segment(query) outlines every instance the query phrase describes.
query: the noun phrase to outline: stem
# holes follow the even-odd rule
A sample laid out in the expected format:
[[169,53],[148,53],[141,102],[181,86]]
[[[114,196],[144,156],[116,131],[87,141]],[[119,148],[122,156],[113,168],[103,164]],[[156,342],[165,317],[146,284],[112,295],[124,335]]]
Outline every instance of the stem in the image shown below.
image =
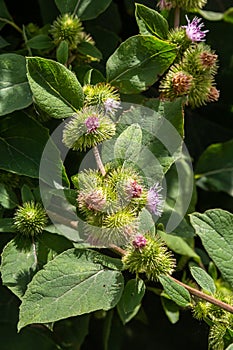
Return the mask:
[[174,28],[175,28],[179,27],[180,23],[180,8],[178,6],[175,8],[174,19]]
[[191,287],[176,279],[170,276],[173,280],[174,281],[185,288],[187,290],[193,295],[204,300],[213,304],[231,313],[233,313],[233,306],[230,305],[217,299],[196,289]]
[[23,26],[23,31],[22,31],[24,42],[25,40],[25,44],[27,48],[29,55],[30,56],[32,56],[32,52],[31,49],[27,44],[28,39],[27,38],[25,28],[25,26]]
[[22,29],[13,22],[5,18],[0,17],[0,21],[4,22],[10,25],[14,28],[21,34],[23,34],[23,33]]
[[77,229],[78,225],[78,221],[73,221],[65,218],[56,213],[49,210],[47,210],[47,212],[48,216],[52,218],[59,223],[71,227],[75,229]]
[[97,166],[98,166],[100,171],[103,176],[107,175],[106,174],[106,172],[100,156],[99,151],[96,145],[93,149],[94,155],[96,160]]
[[126,255],[126,251],[123,249],[113,244],[112,245],[111,243],[110,248],[121,256],[122,256]]
[[77,11],[81,0],[78,0],[73,12],[72,15],[76,15],[76,13]]
[[33,265],[35,265],[36,268],[38,264],[38,260],[36,251],[36,247],[35,242],[33,236],[32,238],[32,243],[33,253],[35,261]]

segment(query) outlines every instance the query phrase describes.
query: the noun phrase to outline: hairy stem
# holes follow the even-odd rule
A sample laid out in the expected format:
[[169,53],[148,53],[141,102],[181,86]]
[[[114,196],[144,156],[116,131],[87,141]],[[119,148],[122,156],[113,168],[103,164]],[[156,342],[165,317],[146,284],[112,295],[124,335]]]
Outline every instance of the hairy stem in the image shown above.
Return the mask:
[[32,245],[34,258],[34,262],[33,266],[35,266],[35,269],[37,267],[38,263],[38,261],[36,249],[36,245],[33,236],[32,239]]
[[105,176],[106,174],[106,172],[100,156],[99,151],[96,145],[93,149],[94,154],[96,161],[98,167],[102,175]]
[[213,304],[229,312],[233,313],[233,306],[230,305],[217,299],[194,288],[189,286],[178,280],[172,277],[171,277],[175,282],[182,286],[187,290],[193,295],[197,297]]
[[179,27],[180,23],[180,8],[178,6],[175,8],[174,19],[174,28],[175,28]]

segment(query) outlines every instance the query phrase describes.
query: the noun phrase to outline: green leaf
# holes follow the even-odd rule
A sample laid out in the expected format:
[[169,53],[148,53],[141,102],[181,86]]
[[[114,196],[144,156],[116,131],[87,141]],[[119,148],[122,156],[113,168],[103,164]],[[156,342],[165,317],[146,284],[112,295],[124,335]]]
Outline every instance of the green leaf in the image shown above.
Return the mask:
[[98,60],[101,60],[102,58],[102,53],[93,45],[87,42],[83,42],[78,45],[78,52],[82,53],[81,54],[89,56]]
[[226,349],[227,350],[233,350],[233,343],[229,345]]
[[233,23],[233,7],[232,7],[228,9],[223,13],[223,20],[226,22]]
[[21,238],[18,236],[9,242],[5,247],[2,254],[2,260],[1,271],[3,284],[6,286],[21,299],[24,294],[28,284],[38,269],[63,251],[72,247],[71,243],[63,237],[50,234],[43,232],[35,244],[25,238]]
[[190,220],[197,234],[201,239],[203,245],[210,257],[214,262],[220,271],[224,279],[226,279],[233,287],[233,271],[232,267],[233,259],[233,214],[221,209],[211,209],[202,214],[196,213],[190,215]]
[[35,201],[35,199],[31,189],[30,189],[25,183],[21,189],[21,192],[22,202]]
[[219,12],[209,11],[198,9],[198,13],[204,18],[210,21],[219,21],[223,19],[223,13]]
[[29,82],[35,101],[43,111],[47,113],[52,117],[60,119],[62,118],[66,118],[72,115],[83,106],[83,93],[82,88],[74,73],[61,64],[52,60],[38,57],[27,57],[27,74]]
[[94,85],[101,82],[105,82],[105,78],[100,71],[97,70],[92,68],[87,71],[84,77],[84,85],[89,84]]
[[123,324],[125,324],[128,322],[136,315],[139,310],[141,305],[141,301],[145,293],[146,288],[143,280],[139,279],[133,279],[128,281],[125,287],[121,298],[117,306],[117,309],[120,317]]
[[201,156],[198,161],[196,167],[196,173],[195,177],[197,178],[197,185],[206,190],[223,191],[233,196],[233,184],[232,180],[233,176],[233,139],[224,143],[213,144],[208,147]]
[[21,247],[20,243],[18,239],[13,239],[6,245],[4,249],[2,254],[1,273],[3,284],[8,287],[11,291],[21,299],[26,289],[27,285],[30,281],[37,268],[37,262],[35,254],[33,245],[31,244]]
[[47,35],[43,34],[39,34],[28,40],[26,43],[27,46],[33,49],[43,50],[50,49],[54,46],[52,39]]
[[29,106],[32,102],[32,97],[29,85],[27,80],[26,73],[26,62],[24,57],[16,54],[10,53],[0,55],[0,69],[1,73],[0,88],[0,115],[8,114],[16,110],[22,109]]
[[99,309],[108,310],[114,307],[118,302],[121,296],[123,289],[123,275],[118,271],[105,269],[102,264],[93,261],[100,254],[93,251],[71,249],[59,255],[45,266],[43,270],[39,271],[34,277],[32,281],[29,285],[23,299],[20,309],[20,318],[18,326],[19,330],[29,324],[34,323],[43,323],[54,322],[58,320],[91,312]]
[[167,37],[168,32],[169,28],[167,20],[158,12],[145,6],[141,4],[136,3],[136,10],[135,14],[137,23],[139,28],[140,34],[145,35],[153,35],[157,36],[161,39],[166,39]]
[[0,29],[2,29],[6,23],[4,20],[5,19],[12,21],[12,17],[11,17],[10,13],[9,13],[4,1],[2,0],[0,0]]
[[[39,178],[39,173],[40,163],[44,148],[49,138],[48,130],[22,112],[19,112],[6,116],[1,119],[0,130],[0,151],[1,155],[0,162],[0,168],[21,175],[25,175],[34,178]],[[56,174],[60,179],[62,171],[62,163],[60,157],[59,152],[51,140],[50,141],[50,151],[48,158],[44,159],[44,165],[48,170],[52,165],[56,170]],[[53,178],[49,180],[47,176],[41,175],[41,180],[53,184],[56,179],[53,171]]]
[[146,90],[158,80],[161,75],[165,72],[175,59],[176,55],[176,46],[149,35],[147,36],[137,35],[129,38],[119,46],[115,52],[108,59],[106,67],[107,79],[110,83],[118,88],[121,93],[130,94]]
[[15,232],[15,229],[13,225],[13,219],[11,218],[0,218],[0,232]]
[[74,13],[82,20],[89,20],[95,18],[101,13],[105,11],[110,4],[111,0],[69,0],[66,1],[62,0],[55,0],[55,2],[58,8],[62,14],[67,13]]
[[163,239],[168,247],[176,253],[182,255],[192,258],[193,258],[197,261],[200,261],[200,257],[199,257],[191,246],[181,237],[177,236],[173,234],[168,234],[162,231],[158,231],[159,236]]
[[[177,159],[183,158],[182,152],[183,136],[183,124],[182,101],[180,98],[172,102],[162,102],[157,100],[145,107],[143,106],[131,106],[126,112],[122,113],[118,123],[118,129],[120,128],[124,130],[127,126],[137,123],[139,124],[142,130],[142,144],[143,146],[137,164],[143,170],[147,177],[152,179],[151,187],[156,182],[160,182],[163,176]],[[109,153],[109,159],[112,159],[110,157],[112,153]]]
[[179,308],[176,303],[171,300],[164,297],[161,297],[161,299],[162,305],[166,315],[171,323],[174,324],[178,322],[179,320]]
[[182,286],[177,283],[167,276],[160,276],[159,279],[160,283],[162,284],[167,295],[177,304],[182,307],[186,307],[190,305],[191,300],[189,292]]
[[11,209],[15,208],[18,204],[17,196],[16,195],[13,190],[9,187],[1,183],[0,184],[0,205],[7,209]]
[[64,41],[61,41],[56,51],[56,57],[59,63],[64,64],[67,62],[69,54],[69,46],[67,41],[63,40]]
[[126,128],[128,129],[123,131],[117,139],[114,148],[114,158],[117,159],[117,158],[128,161],[135,162],[137,161],[141,149],[142,131],[139,125],[137,124],[133,124]]
[[193,277],[202,289],[212,294],[213,294],[216,292],[216,288],[213,280],[209,274],[201,268],[193,266],[193,267],[190,268],[191,273]]

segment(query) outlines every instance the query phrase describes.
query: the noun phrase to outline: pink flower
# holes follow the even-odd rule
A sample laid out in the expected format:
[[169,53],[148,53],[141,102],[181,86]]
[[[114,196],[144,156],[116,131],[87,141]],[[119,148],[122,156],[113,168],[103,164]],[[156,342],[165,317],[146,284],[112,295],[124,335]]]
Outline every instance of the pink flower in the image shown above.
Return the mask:
[[115,113],[117,109],[121,108],[120,106],[120,102],[115,100],[112,98],[107,98],[107,99],[108,100],[104,101],[104,105],[105,111],[107,113],[113,114],[112,113],[114,114]]
[[85,123],[87,130],[88,133],[94,133],[97,129],[99,126],[99,118],[95,115],[93,115],[89,117],[85,120]]
[[132,180],[127,186],[126,191],[128,195],[129,198],[140,198],[142,193],[142,188],[140,184],[138,184],[136,180]]
[[135,249],[139,249],[140,251],[140,249],[145,247],[147,242],[146,238],[141,234],[137,234],[134,239],[132,243],[135,248]]
[[205,41],[205,39],[204,39],[208,30],[202,31],[201,28],[205,25],[202,23],[200,23],[201,19],[196,17],[195,16],[191,22],[190,21],[187,15],[185,16],[188,23],[188,25],[182,27],[186,29],[186,34],[191,41],[194,42]]
[[147,203],[146,208],[153,214],[158,215],[156,216],[161,216],[162,212],[162,197],[160,193],[159,192],[163,189],[159,186],[158,182],[157,184],[150,188],[147,195]]

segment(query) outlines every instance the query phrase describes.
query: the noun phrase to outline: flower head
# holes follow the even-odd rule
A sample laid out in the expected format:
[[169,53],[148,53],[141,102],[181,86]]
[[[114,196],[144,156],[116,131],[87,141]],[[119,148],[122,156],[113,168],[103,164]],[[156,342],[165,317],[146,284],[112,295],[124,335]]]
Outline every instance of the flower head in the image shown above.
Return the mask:
[[67,41],[72,48],[75,48],[81,41],[82,35],[81,37],[83,30],[82,23],[76,15],[64,14],[60,16],[54,21],[50,31],[56,45],[63,41]]
[[99,118],[94,114],[94,115],[88,117],[85,121],[86,122],[84,122],[87,128],[87,132],[90,133],[96,132],[96,131],[98,128],[100,124],[99,122]]
[[192,86],[193,77],[190,75],[181,71],[182,72],[177,72],[172,79],[172,86],[175,93],[176,94],[180,96],[186,94],[190,91],[190,89]]
[[191,41],[194,42],[198,42],[206,40],[204,39],[208,30],[202,31],[201,28],[205,25],[202,23],[200,23],[201,19],[195,16],[191,22],[190,21],[187,15],[185,16],[188,23],[188,25],[182,27],[186,29],[186,34]]
[[14,221],[14,225],[19,232],[24,235],[29,237],[30,236],[35,236],[41,233],[46,225],[48,220],[47,215],[43,207],[38,203],[32,201],[30,202],[26,202],[16,210],[13,221]]
[[131,180],[129,184],[127,185],[126,192],[129,198],[137,198],[141,197],[142,191],[142,186],[139,184],[138,184],[136,180]]
[[147,204],[146,206],[149,211],[153,214],[158,215],[156,216],[161,216],[162,212],[162,197],[160,193],[159,193],[162,189],[158,183],[157,184],[150,188],[147,195]]
[[104,102],[104,106],[105,110],[106,113],[113,114],[120,108],[121,108],[120,106],[120,102],[115,100],[116,99],[111,98],[107,98]]
[[220,95],[219,90],[215,89],[217,88],[213,86],[211,86],[209,92],[209,93],[207,97],[208,102],[214,102],[218,100]]
[[202,64],[204,68],[211,68],[215,66],[218,56],[215,54],[211,52],[205,51],[203,51],[200,55],[200,59]]
[[[129,270],[130,272],[138,274],[144,272],[149,280],[158,280],[161,275],[171,275],[175,268],[175,260],[171,252],[167,248],[164,242],[158,237],[153,238],[149,235],[144,236],[138,235],[139,236],[136,241],[136,235],[135,240],[135,244],[131,245],[126,249],[126,253],[123,257],[122,260],[125,268]],[[136,243],[137,247],[134,247]],[[139,244],[142,247],[138,247]]]
[[104,194],[102,190],[98,189],[93,189],[91,192],[87,193],[80,192],[77,199],[79,206],[80,209],[92,211],[102,211],[106,203],[106,199]]
[[147,240],[142,234],[138,234],[134,237],[134,241],[133,239],[132,243],[135,249],[139,249],[139,250],[145,247],[147,242]]
[[113,137],[115,133],[115,125],[111,119],[96,107],[90,106],[78,111],[69,121],[66,125],[63,132],[63,143],[69,148],[82,151],[95,146],[100,143]]
[[112,108],[114,110],[118,108],[120,103],[119,100],[120,100],[120,96],[118,92],[115,87],[111,86],[109,83],[99,83],[95,85],[88,84],[83,86],[83,90],[85,98],[84,103],[85,106],[89,106],[100,105],[104,104],[105,110],[107,114],[106,107],[110,108],[109,109],[108,111],[112,112]]

